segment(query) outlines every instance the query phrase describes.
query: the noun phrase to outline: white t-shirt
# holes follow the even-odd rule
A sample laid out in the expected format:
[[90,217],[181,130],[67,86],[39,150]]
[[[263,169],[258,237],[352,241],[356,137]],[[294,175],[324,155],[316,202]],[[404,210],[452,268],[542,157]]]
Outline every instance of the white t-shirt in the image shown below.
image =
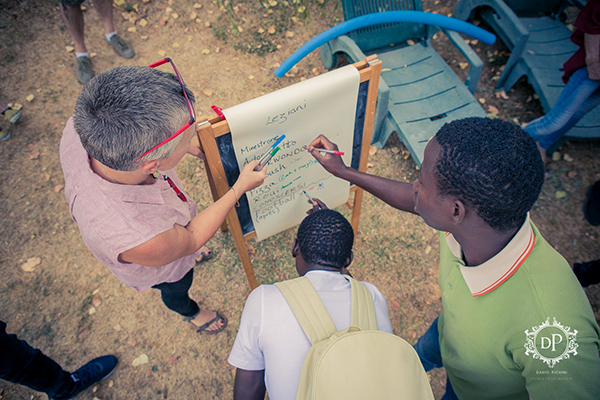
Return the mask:
[[[295,399],[302,365],[307,352],[311,345],[279,289],[272,285],[261,285],[252,292],[246,302],[241,318],[240,327],[228,361],[234,367],[252,371],[265,370],[265,381],[270,400],[278,400]],[[320,270],[307,272],[306,276],[317,291],[338,330],[342,330],[350,326],[351,312],[351,294],[350,283],[338,272]],[[374,285],[362,282],[372,294],[376,315],[378,330],[393,333],[389,317],[386,299]]]

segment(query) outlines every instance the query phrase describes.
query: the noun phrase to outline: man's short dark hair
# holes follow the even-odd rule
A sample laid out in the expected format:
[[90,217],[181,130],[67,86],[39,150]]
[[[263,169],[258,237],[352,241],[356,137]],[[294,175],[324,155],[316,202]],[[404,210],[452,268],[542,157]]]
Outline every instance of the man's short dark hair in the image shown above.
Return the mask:
[[325,209],[314,212],[306,217],[299,226],[297,234],[297,238],[302,256],[308,264],[328,267],[341,268],[345,266],[347,260],[351,255],[354,237],[354,233],[351,225],[345,217],[336,211]]
[[498,232],[506,232],[523,224],[527,214],[539,196],[544,180],[545,168],[539,151],[534,140],[518,126],[499,119],[479,118],[473,117],[447,123],[438,132],[435,137],[441,148],[434,171],[440,195],[454,196],[475,209],[478,216]]

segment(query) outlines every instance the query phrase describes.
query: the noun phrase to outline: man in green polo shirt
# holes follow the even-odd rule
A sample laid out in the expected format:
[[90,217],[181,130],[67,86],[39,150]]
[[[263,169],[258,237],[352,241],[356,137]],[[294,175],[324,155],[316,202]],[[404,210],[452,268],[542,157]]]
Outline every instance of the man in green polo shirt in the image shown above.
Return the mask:
[[412,185],[360,172],[345,166],[339,156],[319,153],[315,148],[337,150],[337,146],[321,135],[309,147],[311,153],[328,172],[361,187],[395,208],[420,215],[428,225],[439,231],[441,244],[439,282],[442,295],[443,311],[415,346],[426,370],[445,366],[448,378],[445,399],[598,399],[600,392],[599,328],[586,297],[565,259],[547,243],[529,218],[529,211],[537,199],[544,181],[544,166],[534,141],[518,126],[497,119],[467,118],[445,124],[426,147],[419,177]]

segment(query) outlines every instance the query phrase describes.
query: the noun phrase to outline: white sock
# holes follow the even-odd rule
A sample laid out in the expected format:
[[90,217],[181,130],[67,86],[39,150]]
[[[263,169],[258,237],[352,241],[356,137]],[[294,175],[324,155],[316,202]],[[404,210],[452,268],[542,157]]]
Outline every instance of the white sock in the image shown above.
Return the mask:
[[108,34],[105,34],[105,36],[108,42],[110,42],[110,40],[115,34],[116,36],[116,31]]
[[89,52],[81,53],[75,52],[75,54],[77,58],[82,57],[84,57],[91,58]]

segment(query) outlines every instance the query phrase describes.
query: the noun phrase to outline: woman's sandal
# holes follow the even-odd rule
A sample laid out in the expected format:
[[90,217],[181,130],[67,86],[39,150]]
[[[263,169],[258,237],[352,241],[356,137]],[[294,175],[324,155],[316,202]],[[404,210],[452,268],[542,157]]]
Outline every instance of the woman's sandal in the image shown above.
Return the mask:
[[[217,312],[215,318],[198,327],[192,321],[200,312],[194,316],[190,317],[185,317],[182,319],[186,322],[188,322],[197,328],[197,332],[204,332],[211,335],[219,333],[223,331],[227,327],[228,321],[226,317],[222,316]],[[207,331],[206,329],[215,322],[221,319],[223,320],[223,325],[219,329],[212,331]]]

